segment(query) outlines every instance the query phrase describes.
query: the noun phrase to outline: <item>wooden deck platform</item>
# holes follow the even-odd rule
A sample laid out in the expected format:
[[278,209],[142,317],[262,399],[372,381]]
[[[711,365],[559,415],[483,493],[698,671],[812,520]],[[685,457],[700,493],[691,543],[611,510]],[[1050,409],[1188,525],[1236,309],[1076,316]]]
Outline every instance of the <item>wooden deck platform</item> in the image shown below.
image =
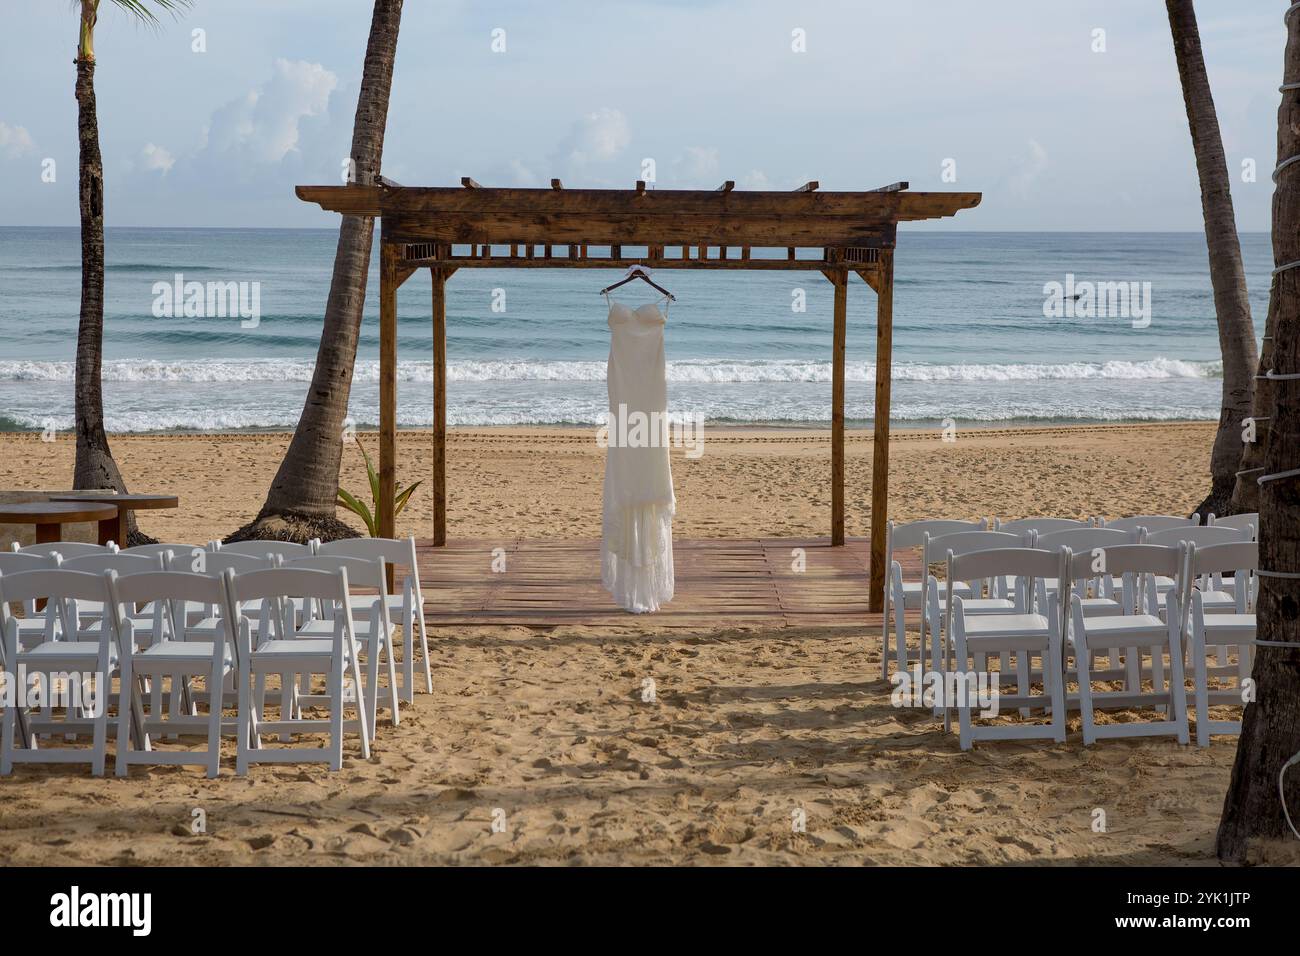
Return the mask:
[[[880,614],[869,614],[867,594],[870,548],[867,538],[850,538],[844,547],[831,547],[828,538],[790,539],[682,539],[674,542],[676,592],[675,599],[646,621],[658,626],[702,627],[823,625],[880,626]],[[417,542],[428,626],[509,624],[540,628],[568,625],[629,626],[639,620],[616,605],[601,585],[599,540],[517,539],[458,540],[436,549],[429,541]],[[797,569],[801,551],[803,570]]]

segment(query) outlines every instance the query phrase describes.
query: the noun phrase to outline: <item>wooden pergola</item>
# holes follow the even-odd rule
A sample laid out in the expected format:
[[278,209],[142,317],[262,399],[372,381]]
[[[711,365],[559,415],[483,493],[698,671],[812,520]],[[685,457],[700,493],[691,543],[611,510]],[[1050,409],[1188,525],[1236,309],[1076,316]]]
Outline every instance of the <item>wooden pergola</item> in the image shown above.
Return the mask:
[[834,286],[832,363],[831,544],[844,545],[844,413],[848,283],[850,274],[859,275],[877,294],[876,363],[872,485],[870,608],[880,610],[883,598],[887,510],[894,252],[898,222],[950,217],[981,202],[981,193],[911,192],[904,181],[866,192],[820,192],[815,180],[791,192],[735,191],[733,180],[712,191],[650,189],[639,180],[633,189],[566,189],[554,178],[550,189],[484,188],[466,176],[459,187],[404,187],[385,179],[375,186],[298,186],[297,197],[337,213],[381,218],[380,341],[380,489],[378,531],[386,537],[394,533],[393,497],[396,484],[397,289],[417,270],[428,269],[432,278],[433,373],[433,545],[446,544],[446,281],[458,268],[624,268],[637,262],[656,269],[704,269],[821,271]]

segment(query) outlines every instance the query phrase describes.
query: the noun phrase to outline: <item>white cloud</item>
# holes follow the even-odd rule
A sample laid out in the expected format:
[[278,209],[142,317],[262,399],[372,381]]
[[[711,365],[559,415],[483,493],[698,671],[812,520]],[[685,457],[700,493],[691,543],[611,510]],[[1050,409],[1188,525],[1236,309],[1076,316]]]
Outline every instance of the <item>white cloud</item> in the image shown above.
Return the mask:
[[160,171],[165,174],[170,171],[176,160],[168,150],[151,142],[144,146],[140,154],[140,162],[143,168],[150,171]]
[[1048,155],[1044,147],[1034,139],[1030,139],[1027,144],[1028,149],[1027,154],[1014,161],[1012,170],[1007,178],[1007,189],[1017,199],[1029,199],[1034,184],[1048,167]]
[[719,150],[715,147],[688,146],[673,163],[674,178],[681,187],[716,185],[711,181],[718,176],[720,167]]
[[607,162],[617,157],[630,143],[630,133],[627,119],[619,109],[603,107],[585,115],[573,125],[556,149],[554,160],[557,167],[566,170],[580,170],[596,163]]
[[761,170],[753,169],[741,179],[740,184],[747,188],[762,190],[766,190],[771,189],[771,183],[767,175]]
[[332,93],[339,83],[335,74],[316,63],[276,59],[270,80],[214,112],[207,131],[207,149],[231,158],[262,164],[277,164],[299,147],[301,123],[306,119],[326,113]]
[[0,121],[0,153],[6,157],[12,159],[34,150],[34,144],[28,130],[21,126],[10,126]]

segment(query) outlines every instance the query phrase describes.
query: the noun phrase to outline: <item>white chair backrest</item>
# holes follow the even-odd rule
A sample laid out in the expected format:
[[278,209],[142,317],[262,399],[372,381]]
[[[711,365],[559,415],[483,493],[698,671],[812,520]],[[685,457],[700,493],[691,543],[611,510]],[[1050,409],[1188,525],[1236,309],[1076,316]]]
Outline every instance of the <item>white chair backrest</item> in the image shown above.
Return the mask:
[[188,553],[194,550],[204,550],[197,546],[189,544],[171,543],[151,543],[121,549],[119,553],[126,554],[152,556],[165,555],[170,552],[181,553]]
[[1231,527],[1243,530],[1249,529],[1252,538],[1257,538],[1259,526],[1259,513],[1244,513],[1230,516],[1218,517],[1211,514],[1207,525],[1215,527]]
[[230,585],[232,598],[240,604],[253,600],[271,600],[283,598],[300,598],[348,603],[348,581],[346,569],[341,568],[334,572],[315,569],[282,567],[239,573],[227,570],[226,578]]
[[346,570],[350,588],[376,588],[383,590],[386,584],[385,562],[382,557],[371,559],[362,557],[332,554],[314,556],[283,563],[282,568],[289,569],[299,569],[318,570],[336,573],[341,569]]
[[1136,543],[1137,531],[1126,531],[1109,528],[1093,528],[1085,527],[1038,535],[1034,542],[1034,547],[1044,550],[1057,551],[1064,546],[1074,551],[1087,550]]
[[389,565],[406,567],[411,573],[418,573],[415,540],[414,535],[406,539],[370,538],[341,539],[319,544],[315,554],[322,556],[339,556],[360,558],[369,560],[382,559]]
[[1139,528],[1145,528],[1148,533],[1174,528],[1194,527],[1200,525],[1200,516],[1195,514],[1189,517],[1166,515],[1144,515],[1125,517],[1112,520],[1103,520],[1103,527],[1125,530],[1133,530]]
[[0,574],[18,573],[23,571],[38,570],[56,567],[58,562],[54,556],[19,552],[1,552],[0,557]]
[[257,540],[255,541],[244,541],[227,544],[212,542],[211,548],[220,553],[246,555],[262,558],[268,555],[288,561],[310,556],[314,553],[312,545],[308,545],[270,540]]
[[24,602],[46,599],[52,602],[68,600],[100,602],[108,603],[109,599],[106,575],[60,568],[35,570],[0,576],[0,602]]
[[1028,517],[1004,522],[995,520],[993,530],[1019,534],[1023,534],[1031,531],[1041,535],[1076,529],[1086,529],[1092,526],[1091,519],[1075,519],[1051,517]]
[[948,582],[1007,576],[1013,576],[1032,580],[1058,576],[1063,559],[1062,554],[1035,549],[1013,547],[976,550],[962,554],[950,553],[948,560]]
[[1250,573],[1258,570],[1258,543],[1253,541],[1241,541],[1225,544],[1214,544],[1202,547],[1194,542],[1189,548],[1188,565],[1192,577],[1215,573],[1238,572]]
[[896,525],[892,521],[887,525],[888,539],[890,550],[902,550],[921,547],[927,535],[932,538],[942,535],[955,533],[987,530],[987,522],[983,519],[976,521],[937,519],[926,519]]
[[59,567],[66,570],[102,574],[110,570],[124,576],[163,570],[163,557],[159,555],[152,556],[140,555],[129,555],[121,553],[104,553],[96,555],[87,555],[62,561]]
[[89,555],[114,553],[119,549],[114,545],[105,546],[83,542],[62,541],[30,545],[19,549],[18,553],[40,555],[47,555],[58,553],[64,560]]
[[1175,546],[1182,542],[1187,542],[1202,547],[1213,545],[1250,541],[1249,529],[1240,529],[1223,526],[1202,526],[1197,527],[1173,528],[1147,534],[1143,543],[1156,545]]
[[929,538],[925,543],[924,560],[926,566],[946,561],[949,551],[959,555],[982,550],[1016,548],[1022,544],[1022,535],[993,531],[968,531],[947,534]]
[[1144,544],[1121,544],[1102,547],[1098,550],[1075,551],[1071,548],[1067,555],[1065,573],[1068,580],[1075,581],[1089,579],[1104,574],[1119,576],[1130,574],[1148,574],[1177,577],[1181,570],[1181,554],[1178,548]]

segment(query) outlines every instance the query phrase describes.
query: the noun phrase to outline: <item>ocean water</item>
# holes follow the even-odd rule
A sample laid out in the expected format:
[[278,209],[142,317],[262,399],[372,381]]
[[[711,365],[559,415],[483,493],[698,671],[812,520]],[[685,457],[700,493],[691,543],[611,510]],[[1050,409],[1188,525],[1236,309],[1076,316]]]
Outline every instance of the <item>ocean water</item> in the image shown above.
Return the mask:
[[[1222,374],[1203,235],[1162,234],[903,232],[896,255],[893,420],[898,427],[980,424],[1217,419]],[[336,238],[333,230],[108,229],[103,388],[110,431],[266,429],[292,427],[301,410],[318,345]],[[702,272],[660,270],[656,279],[675,294],[666,329],[670,410],[720,423],[807,425],[829,422],[832,286],[817,272]],[[606,306],[598,291],[620,275],[613,270],[459,270],[448,283],[448,417],[452,425],[583,424],[599,421],[605,406]],[[67,428],[73,423],[73,375],[80,280],[78,230],[65,228],[0,228],[0,430]],[[418,273],[399,292],[399,424],[426,427],[431,420],[429,281]],[[854,277],[849,294],[846,412],[849,425],[868,425],[873,411],[875,295]],[[155,283],[173,284],[178,273],[187,281],[257,283],[260,318],[157,316]],[[1150,317],[1044,315],[1044,285],[1073,281],[1150,283]],[[372,267],[349,414],[360,428],[378,420],[378,272]],[[1244,234],[1242,245],[1257,330],[1262,335],[1272,254],[1267,234]],[[635,282],[617,293],[633,305],[655,296],[649,287]]]

